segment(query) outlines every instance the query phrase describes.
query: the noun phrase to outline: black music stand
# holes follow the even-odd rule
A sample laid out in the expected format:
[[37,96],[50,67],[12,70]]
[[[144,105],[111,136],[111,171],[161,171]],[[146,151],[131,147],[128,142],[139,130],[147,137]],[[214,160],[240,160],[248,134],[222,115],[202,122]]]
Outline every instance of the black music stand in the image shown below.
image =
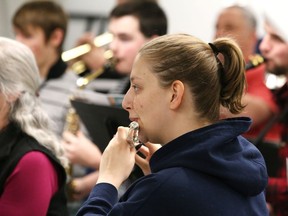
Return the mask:
[[116,133],[118,126],[128,126],[130,122],[128,112],[123,109],[124,108],[102,105],[94,104],[85,102],[80,100],[71,100],[71,105],[75,108],[78,115],[88,131],[90,136],[92,140],[99,148],[103,152],[106,147],[113,136]]

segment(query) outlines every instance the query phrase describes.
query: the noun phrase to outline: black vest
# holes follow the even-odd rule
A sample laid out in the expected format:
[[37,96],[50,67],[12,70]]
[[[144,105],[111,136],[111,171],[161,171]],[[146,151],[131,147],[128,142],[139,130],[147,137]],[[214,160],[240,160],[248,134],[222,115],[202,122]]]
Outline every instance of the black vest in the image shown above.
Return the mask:
[[39,151],[47,155],[57,171],[58,177],[58,183],[59,187],[58,191],[54,194],[50,202],[47,215],[52,216],[68,216],[67,206],[66,191],[66,174],[64,169],[55,156],[47,149],[43,146],[38,143],[35,139],[24,133],[16,126],[11,124],[6,128],[0,132],[0,165],[1,169],[0,174],[0,197],[5,189],[4,187],[6,180],[12,173],[14,169],[17,165],[20,159],[27,153],[31,151]]

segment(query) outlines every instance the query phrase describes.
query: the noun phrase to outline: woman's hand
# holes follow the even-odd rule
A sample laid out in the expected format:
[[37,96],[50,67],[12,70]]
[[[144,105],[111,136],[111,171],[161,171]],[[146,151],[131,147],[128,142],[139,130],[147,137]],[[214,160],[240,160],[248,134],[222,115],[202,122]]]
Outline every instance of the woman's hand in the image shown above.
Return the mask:
[[151,171],[149,163],[151,156],[162,146],[159,144],[155,144],[148,142],[144,144],[146,145],[144,146],[143,144],[141,147],[138,151],[142,153],[145,157],[146,158],[143,158],[140,156],[136,154],[135,158],[136,162],[136,163],[141,169],[145,176],[151,173]]
[[63,134],[62,138],[62,142],[61,142],[64,148],[65,152],[65,153],[70,162],[74,164],[80,164],[80,165],[93,168],[98,169],[101,158],[101,152],[98,147],[87,138],[86,137],[81,131],[78,131],[76,135],[72,134],[71,132],[65,131]]
[[103,182],[112,184],[118,189],[122,183],[124,181],[128,178],[133,169],[135,162],[135,158],[136,150],[133,146],[132,148],[127,141],[128,127],[118,127],[117,133],[109,143],[104,152],[102,156],[100,166],[99,173],[99,177],[97,183],[103,183]]

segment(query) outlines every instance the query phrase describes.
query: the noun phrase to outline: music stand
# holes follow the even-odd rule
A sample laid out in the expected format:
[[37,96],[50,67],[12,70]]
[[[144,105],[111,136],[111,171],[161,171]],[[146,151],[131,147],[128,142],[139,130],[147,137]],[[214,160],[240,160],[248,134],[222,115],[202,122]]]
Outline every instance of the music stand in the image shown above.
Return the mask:
[[93,142],[97,145],[102,152],[103,152],[109,142],[117,131],[118,126],[128,126],[130,122],[128,112],[123,109],[124,108],[95,104],[89,103],[79,100],[73,99],[75,100],[71,100],[71,104],[75,109],[81,120],[87,129],[91,137]]

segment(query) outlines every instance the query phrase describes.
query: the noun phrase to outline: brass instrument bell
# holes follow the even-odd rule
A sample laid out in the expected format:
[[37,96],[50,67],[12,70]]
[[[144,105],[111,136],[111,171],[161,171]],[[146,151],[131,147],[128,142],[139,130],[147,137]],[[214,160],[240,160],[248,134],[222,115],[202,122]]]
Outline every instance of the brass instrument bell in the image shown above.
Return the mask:
[[[90,44],[84,44],[79,46],[78,46],[69,50],[65,51],[61,54],[61,57],[64,62],[68,62],[74,60],[83,55],[91,51],[92,48]],[[102,47],[106,46],[110,43],[111,43],[113,39],[113,35],[110,33],[104,33],[94,38],[93,43],[96,47]],[[81,60],[74,62],[71,66],[72,70],[74,71],[78,74],[80,74],[86,70],[86,68],[85,63]],[[107,60],[112,59],[113,55],[112,51],[108,49],[104,53],[104,58]]]

